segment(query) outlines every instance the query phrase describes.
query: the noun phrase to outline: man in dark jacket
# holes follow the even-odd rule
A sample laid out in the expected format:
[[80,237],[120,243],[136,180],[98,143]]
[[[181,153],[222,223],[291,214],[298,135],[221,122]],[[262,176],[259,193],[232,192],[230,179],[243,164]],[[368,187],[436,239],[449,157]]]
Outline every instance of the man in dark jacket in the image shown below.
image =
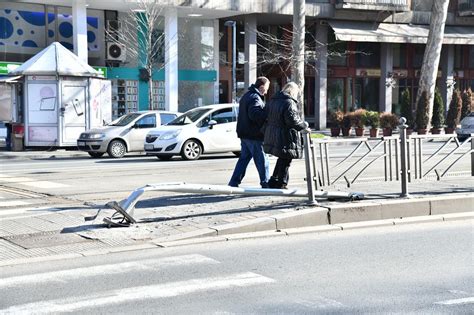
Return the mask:
[[269,177],[269,162],[267,157],[263,150],[263,134],[261,130],[266,119],[264,96],[267,92],[270,84],[269,80],[265,77],[258,77],[255,84],[251,85],[248,90],[241,98],[239,104],[239,111],[237,123],[237,134],[241,141],[241,153],[236,165],[233,173],[228,185],[234,187],[238,187],[245,175],[247,166],[253,157],[259,175],[261,188],[268,188],[267,184]]
[[271,100],[266,108],[268,114],[264,138],[264,152],[278,157],[272,176],[268,182],[269,188],[273,188],[286,189],[289,178],[289,168],[293,158],[303,158],[303,143],[300,131],[308,131],[308,123],[302,120],[297,108],[297,98],[300,90],[297,84],[293,82],[289,82],[283,87],[282,91],[278,92]]

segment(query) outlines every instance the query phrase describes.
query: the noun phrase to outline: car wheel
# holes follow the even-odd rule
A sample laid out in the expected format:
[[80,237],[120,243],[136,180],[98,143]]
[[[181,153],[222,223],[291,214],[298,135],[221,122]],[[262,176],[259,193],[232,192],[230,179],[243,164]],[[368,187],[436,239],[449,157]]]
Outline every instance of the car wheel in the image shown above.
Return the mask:
[[91,156],[89,157],[95,158],[99,158],[103,156],[105,154],[102,152],[89,152],[87,153]]
[[240,157],[241,153],[241,151],[234,151],[232,152],[235,156]]
[[157,158],[164,161],[168,161],[172,159],[173,155],[157,155]]
[[181,151],[181,155],[183,159],[188,160],[195,160],[199,158],[202,152],[202,148],[200,144],[194,140],[189,140],[184,143],[184,144]]
[[115,158],[119,158],[123,157],[126,152],[126,147],[123,141],[119,140],[114,140],[109,144],[107,152],[110,157]]

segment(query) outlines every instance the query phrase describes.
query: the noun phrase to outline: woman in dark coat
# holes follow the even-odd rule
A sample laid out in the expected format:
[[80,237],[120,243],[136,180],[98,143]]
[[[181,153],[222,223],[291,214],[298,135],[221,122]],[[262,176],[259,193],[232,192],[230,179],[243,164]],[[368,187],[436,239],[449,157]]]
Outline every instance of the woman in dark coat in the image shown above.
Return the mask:
[[278,157],[272,176],[268,182],[269,188],[275,188],[286,189],[289,177],[289,169],[292,159],[298,159],[303,157],[303,140],[300,131],[308,129],[308,123],[302,120],[297,108],[297,98],[300,90],[297,84],[293,82],[289,82],[281,89],[283,90],[274,95],[271,101],[266,107],[267,113],[267,118],[264,136],[264,152]]

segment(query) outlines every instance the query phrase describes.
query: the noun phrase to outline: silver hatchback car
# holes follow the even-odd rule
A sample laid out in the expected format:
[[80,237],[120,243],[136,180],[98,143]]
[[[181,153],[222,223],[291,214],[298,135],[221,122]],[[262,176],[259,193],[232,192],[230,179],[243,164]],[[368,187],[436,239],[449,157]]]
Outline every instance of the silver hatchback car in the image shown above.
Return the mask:
[[176,112],[162,111],[140,111],[127,114],[123,116],[103,127],[91,129],[80,134],[77,144],[78,149],[87,152],[92,158],[98,158],[106,153],[113,158],[122,158],[126,152],[137,152],[145,150],[143,145],[146,136],[149,131],[174,119],[180,114]]

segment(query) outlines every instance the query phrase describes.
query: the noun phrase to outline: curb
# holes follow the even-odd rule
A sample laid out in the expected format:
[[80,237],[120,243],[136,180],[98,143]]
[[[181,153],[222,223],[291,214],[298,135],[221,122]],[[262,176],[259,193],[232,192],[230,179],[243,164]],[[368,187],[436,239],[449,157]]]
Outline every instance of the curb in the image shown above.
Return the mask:
[[[326,233],[375,227],[398,226],[412,224],[474,219],[474,194],[460,194],[427,198],[391,200],[384,203],[365,201],[342,205],[332,205],[327,208],[317,206],[271,216],[206,228],[171,236],[154,239],[138,244],[100,249],[86,250],[66,254],[27,258],[22,258],[0,261],[0,267],[35,262],[92,256],[123,252],[198,244],[255,238],[288,236],[309,233]],[[459,212],[464,210],[470,209],[466,212]]]
[[460,212],[466,209],[474,209],[474,194],[462,194],[462,195],[428,198],[392,200],[383,203],[367,201],[355,202],[349,205],[332,205],[327,208],[316,207],[235,223],[231,223],[182,234],[176,235],[172,238],[167,238],[152,240],[153,244],[165,247],[202,243],[213,241],[237,239],[250,233],[254,237],[289,235],[288,230],[294,234],[296,229],[306,232],[301,233],[334,231],[409,224],[461,220],[474,218],[474,211]]

